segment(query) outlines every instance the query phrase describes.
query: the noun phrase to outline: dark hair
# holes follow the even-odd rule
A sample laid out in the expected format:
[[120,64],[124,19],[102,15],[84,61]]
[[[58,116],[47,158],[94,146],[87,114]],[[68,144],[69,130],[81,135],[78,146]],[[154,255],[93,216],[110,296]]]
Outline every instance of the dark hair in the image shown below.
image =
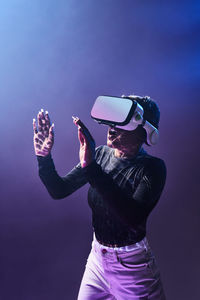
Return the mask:
[[157,104],[148,96],[140,97],[142,96],[133,95],[131,95],[127,97],[136,101],[143,107],[144,111],[144,116],[143,114],[144,119],[151,123],[152,125],[158,129],[159,125],[160,115],[160,111]]

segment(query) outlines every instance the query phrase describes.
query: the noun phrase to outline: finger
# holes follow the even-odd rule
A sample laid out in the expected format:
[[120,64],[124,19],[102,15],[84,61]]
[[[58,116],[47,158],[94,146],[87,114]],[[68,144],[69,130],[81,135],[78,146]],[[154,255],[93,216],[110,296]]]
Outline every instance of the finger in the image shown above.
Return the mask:
[[72,116],[73,122],[76,126],[76,120],[77,122],[79,118],[74,116]]
[[46,139],[47,137],[48,139],[49,133],[49,128],[47,127],[45,127],[43,131],[43,133]]
[[47,140],[46,144],[48,147],[49,149],[52,145],[52,141],[48,140]]
[[91,141],[95,141],[94,140],[92,136],[87,128],[81,120],[77,117],[75,121],[75,124],[80,126],[82,130],[82,132],[85,136],[85,137]]
[[49,141],[53,141],[54,139],[54,133],[53,129],[55,125],[54,126],[54,122],[50,127],[49,131],[48,138]]
[[36,120],[34,117],[33,122],[33,128],[34,134],[37,134],[38,133],[37,129]]
[[46,125],[46,121],[44,115],[44,111],[45,110],[41,109],[38,114],[37,116],[38,120],[38,130],[43,132],[45,129]]
[[43,126],[42,121],[41,117],[42,119],[41,111],[39,111],[37,115],[38,127],[38,131],[41,132],[43,131]]
[[44,117],[44,121],[43,119],[44,125],[46,127],[43,128],[45,137],[48,137],[49,135],[49,131],[51,123],[50,125],[50,119],[48,113],[48,111],[45,111],[45,115],[43,112]]
[[41,121],[43,125],[43,127],[46,127],[46,121],[44,111],[42,108],[40,112],[41,117]]
[[48,128],[49,129],[51,124],[50,121],[50,120],[49,116],[48,111],[45,111],[44,117],[46,122],[46,128]]
[[78,138],[81,146],[85,145],[84,144],[85,139],[83,135],[81,127],[78,125],[79,118],[77,117],[72,116],[73,122],[78,128]]

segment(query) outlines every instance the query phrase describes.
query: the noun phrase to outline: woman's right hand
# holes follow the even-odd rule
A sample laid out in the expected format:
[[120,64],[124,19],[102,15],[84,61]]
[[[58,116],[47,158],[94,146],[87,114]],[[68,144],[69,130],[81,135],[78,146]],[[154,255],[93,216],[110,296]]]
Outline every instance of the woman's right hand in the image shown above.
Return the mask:
[[38,124],[36,126],[36,121],[37,120],[33,119],[33,126],[34,136],[33,140],[35,153],[38,156],[42,156],[44,157],[50,154],[54,141],[54,134],[53,130],[54,124],[51,125],[50,119],[47,110],[44,114],[43,108],[38,114],[37,117]]

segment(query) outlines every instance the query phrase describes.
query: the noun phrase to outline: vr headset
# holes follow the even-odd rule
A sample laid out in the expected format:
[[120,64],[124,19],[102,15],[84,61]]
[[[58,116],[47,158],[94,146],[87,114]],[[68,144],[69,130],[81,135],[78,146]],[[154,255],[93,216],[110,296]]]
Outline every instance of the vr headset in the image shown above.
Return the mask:
[[142,107],[139,103],[133,99],[122,97],[103,96],[99,96],[96,100],[91,111],[91,117],[95,120],[100,124],[103,124],[129,131],[135,130],[139,124],[146,130],[147,136],[147,145],[153,145],[157,144],[159,138],[159,134],[157,129],[153,125],[143,118],[144,111]]

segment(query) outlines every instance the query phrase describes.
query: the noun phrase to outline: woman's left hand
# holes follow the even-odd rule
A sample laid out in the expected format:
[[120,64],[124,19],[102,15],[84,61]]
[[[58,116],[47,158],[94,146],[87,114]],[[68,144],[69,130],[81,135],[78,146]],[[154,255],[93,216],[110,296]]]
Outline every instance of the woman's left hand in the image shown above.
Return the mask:
[[83,168],[89,165],[95,158],[95,142],[92,136],[89,131],[86,127],[78,117],[72,117],[75,125],[78,126],[78,136],[80,144],[80,148],[79,155],[80,161],[82,168]]

